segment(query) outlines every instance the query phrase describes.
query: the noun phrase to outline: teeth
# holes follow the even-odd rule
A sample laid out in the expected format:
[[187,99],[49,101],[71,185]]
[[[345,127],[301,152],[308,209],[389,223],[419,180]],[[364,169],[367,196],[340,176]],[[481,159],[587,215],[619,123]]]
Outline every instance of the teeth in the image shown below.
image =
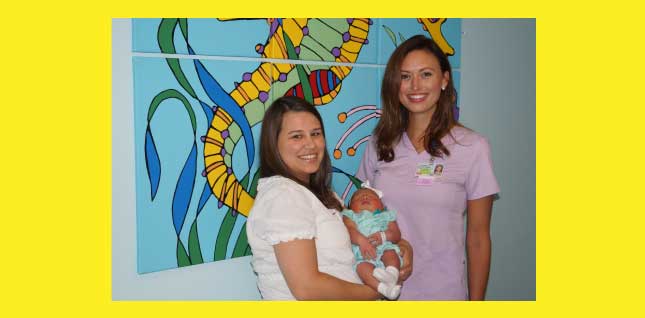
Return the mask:
[[300,156],[301,159],[307,160],[311,160],[315,158],[317,156],[315,155],[307,155],[303,156]]

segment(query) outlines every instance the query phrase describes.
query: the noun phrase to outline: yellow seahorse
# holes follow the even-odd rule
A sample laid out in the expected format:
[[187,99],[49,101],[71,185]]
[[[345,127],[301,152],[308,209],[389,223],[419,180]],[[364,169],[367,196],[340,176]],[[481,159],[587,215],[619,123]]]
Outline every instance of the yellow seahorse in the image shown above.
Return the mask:
[[441,26],[446,20],[446,18],[418,18],[417,21],[423,25],[423,29],[429,33],[431,37],[437,44],[442,50],[445,54],[450,55],[454,55],[455,51],[453,47],[447,42],[445,38],[441,32]]
[[[213,120],[204,139],[204,155],[205,173],[214,195],[222,202],[247,217],[253,202],[253,198],[241,185],[232,170],[231,155],[237,142],[241,136],[240,130],[230,116],[219,106],[215,111]],[[251,108],[246,110],[245,114],[251,127],[259,122],[264,112],[265,103],[273,83],[279,80],[282,74],[287,74],[294,68],[294,64],[262,62],[257,69],[250,74],[249,79],[237,85],[230,95],[240,107]],[[281,24],[269,39],[262,53],[263,58],[288,59],[283,30],[295,46],[300,46],[307,36],[303,31],[309,21],[308,19],[283,19]],[[370,19],[351,19],[347,33],[351,37],[338,48],[339,52],[335,59],[336,62],[351,63],[355,62],[362,45],[365,44],[370,24]],[[332,66],[328,68],[342,81],[351,71],[351,66]],[[337,95],[340,89],[340,84],[331,92],[313,102],[318,105],[328,103]],[[273,19],[268,19],[269,24],[274,23]]]

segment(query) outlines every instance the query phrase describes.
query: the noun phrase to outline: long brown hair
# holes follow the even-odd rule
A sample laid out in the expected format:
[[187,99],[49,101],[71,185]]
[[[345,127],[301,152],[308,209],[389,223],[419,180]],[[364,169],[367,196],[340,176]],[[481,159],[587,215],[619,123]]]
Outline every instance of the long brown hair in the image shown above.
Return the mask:
[[265,112],[262,124],[260,143],[260,177],[269,177],[279,175],[290,179],[306,187],[328,208],[332,208],[339,211],[342,210],[342,204],[336,199],[331,188],[332,170],[331,161],[326,147],[320,167],[316,173],[310,175],[309,183],[308,185],[299,180],[288,168],[280,156],[278,149],[278,136],[282,127],[283,116],[289,112],[307,112],[315,116],[321,125],[323,137],[325,137],[325,131],[321,116],[314,106],[301,98],[289,96],[276,99]]
[[454,126],[461,126],[454,117],[453,107],[456,103],[457,94],[453,84],[453,79],[451,67],[446,55],[432,39],[422,35],[416,35],[401,43],[390,56],[385,70],[381,89],[382,111],[380,119],[374,130],[374,135],[377,140],[376,144],[377,148],[378,159],[388,162],[394,160],[394,153],[393,148],[400,140],[403,133],[407,128],[409,120],[408,110],[400,103],[399,96],[401,81],[401,65],[406,56],[412,51],[424,50],[433,55],[438,59],[442,74],[449,72],[448,85],[442,90],[435,110],[425,133],[425,150],[433,156],[441,157],[450,155],[449,151],[441,141],[441,138],[448,134]]

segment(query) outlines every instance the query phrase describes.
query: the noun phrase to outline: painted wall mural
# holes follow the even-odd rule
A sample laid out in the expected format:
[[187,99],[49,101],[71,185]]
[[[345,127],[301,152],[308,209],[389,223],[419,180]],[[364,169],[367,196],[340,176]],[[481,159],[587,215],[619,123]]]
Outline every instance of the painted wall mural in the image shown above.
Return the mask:
[[297,95],[319,107],[327,133],[327,144],[334,168],[333,185],[335,191],[345,199],[350,195],[358,181],[354,177],[366,142],[380,115],[380,80],[389,55],[398,44],[415,34],[424,34],[433,38],[450,57],[458,92],[459,90],[461,23],[459,19],[422,18],[416,19],[305,19],[268,18],[264,19],[133,19],[133,59],[134,85],[138,272],[143,273],[250,255],[245,230],[245,222],[252,205],[258,179],[258,152],[261,121],[265,110],[275,98],[286,95]]

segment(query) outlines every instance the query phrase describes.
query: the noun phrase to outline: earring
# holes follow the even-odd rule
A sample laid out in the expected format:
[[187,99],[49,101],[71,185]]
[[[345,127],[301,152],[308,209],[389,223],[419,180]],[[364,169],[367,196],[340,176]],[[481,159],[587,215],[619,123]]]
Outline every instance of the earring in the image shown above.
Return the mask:
[[441,89],[443,91],[445,91],[445,87],[446,88],[444,85]]

